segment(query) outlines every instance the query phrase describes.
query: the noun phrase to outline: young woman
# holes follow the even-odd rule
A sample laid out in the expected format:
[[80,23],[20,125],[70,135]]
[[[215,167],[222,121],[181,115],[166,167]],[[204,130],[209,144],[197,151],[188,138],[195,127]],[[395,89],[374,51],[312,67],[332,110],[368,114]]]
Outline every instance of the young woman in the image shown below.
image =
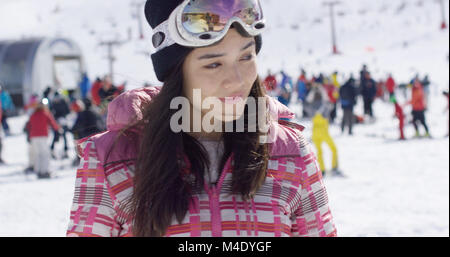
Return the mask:
[[[153,42],[156,49],[152,59],[156,75],[165,84],[160,88],[144,88],[126,92],[113,101],[108,108],[108,131],[81,140],[78,149],[81,157],[67,236],[335,236],[336,232],[317,161],[301,131],[302,126],[273,118],[293,118],[293,113],[274,99],[266,96],[257,76],[256,56],[261,47],[261,33],[264,23],[259,0],[178,1],[174,0],[148,0],[146,6],[146,16],[154,32]],[[244,131],[208,130],[202,126],[198,129],[195,116],[208,121],[208,117],[221,121],[219,128],[244,120]],[[180,97],[190,104],[181,121],[189,126],[177,132],[172,121],[179,114],[180,108],[173,108],[173,100]],[[244,104],[258,98],[267,100],[267,111],[255,110]],[[217,99],[223,108],[204,109],[203,102],[210,98]],[[263,120],[267,121],[269,129],[264,131]],[[251,119],[261,116],[265,119]],[[205,33],[205,21],[208,25]]]

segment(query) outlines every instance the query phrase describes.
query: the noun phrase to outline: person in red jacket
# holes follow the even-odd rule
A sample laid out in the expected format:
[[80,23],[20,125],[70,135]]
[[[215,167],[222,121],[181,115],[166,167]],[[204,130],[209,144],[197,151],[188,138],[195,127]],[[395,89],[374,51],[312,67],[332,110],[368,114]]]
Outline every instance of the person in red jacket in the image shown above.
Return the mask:
[[270,70],[268,72],[268,76],[265,78],[264,83],[265,86],[268,93],[269,93],[276,89],[277,85],[277,81],[275,76],[272,74]]
[[48,102],[45,102],[46,98],[38,104],[34,112],[31,116],[27,124],[26,128],[29,134],[33,159],[32,161],[34,170],[37,174],[38,178],[50,178],[49,168],[50,156],[50,149],[48,143],[48,134],[49,126],[51,126],[54,130],[62,132],[61,128],[56,122],[52,115],[47,106]]
[[389,76],[386,82],[386,89],[388,92],[391,98],[394,93],[396,85],[396,83],[392,76],[392,74],[389,74]]
[[91,88],[91,94],[92,102],[95,106],[99,106],[101,103],[101,99],[99,94],[99,90],[103,87],[103,83],[102,80],[99,79],[101,78],[97,78],[95,82],[93,84]]
[[402,108],[397,101],[394,95],[392,95],[390,99],[393,104],[394,104],[395,108],[395,116],[398,118],[399,122],[400,140],[404,140],[406,139],[404,135],[404,122],[405,116]]
[[334,121],[337,115],[337,101],[339,97],[339,88],[333,84],[331,80],[327,79],[324,82],[323,86],[325,89],[327,93],[329,101],[332,105],[332,109],[330,113],[329,120],[330,123],[334,123]]

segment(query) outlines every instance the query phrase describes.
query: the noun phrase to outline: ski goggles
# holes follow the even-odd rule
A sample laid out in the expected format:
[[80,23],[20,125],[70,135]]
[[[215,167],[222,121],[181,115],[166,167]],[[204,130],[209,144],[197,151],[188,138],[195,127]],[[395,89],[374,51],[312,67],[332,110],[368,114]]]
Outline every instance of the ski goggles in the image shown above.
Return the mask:
[[225,37],[229,29],[235,22],[239,23],[244,33],[248,36],[256,36],[260,34],[265,27],[265,22],[261,6],[259,0],[186,0],[171,13],[168,19],[156,27],[153,32],[152,42],[156,52],[174,44],[177,44],[188,47],[202,47],[211,45],[218,42]]

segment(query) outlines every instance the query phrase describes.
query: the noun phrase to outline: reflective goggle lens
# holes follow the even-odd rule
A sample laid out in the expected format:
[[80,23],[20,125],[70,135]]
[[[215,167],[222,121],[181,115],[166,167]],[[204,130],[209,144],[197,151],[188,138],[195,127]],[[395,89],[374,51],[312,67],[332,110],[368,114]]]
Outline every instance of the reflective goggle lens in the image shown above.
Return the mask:
[[222,32],[230,19],[234,17],[239,17],[246,25],[251,25],[262,19],[262,12],[258,1],[256,0],[191,0],[183,11],[182,18],[182,23],[185,30],[193,34],[199,34],[207,32]]

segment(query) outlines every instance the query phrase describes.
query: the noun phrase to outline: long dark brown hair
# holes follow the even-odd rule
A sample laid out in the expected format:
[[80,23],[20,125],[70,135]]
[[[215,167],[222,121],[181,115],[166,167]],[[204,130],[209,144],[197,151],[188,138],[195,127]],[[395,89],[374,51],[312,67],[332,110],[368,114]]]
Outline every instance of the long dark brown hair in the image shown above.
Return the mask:
[[[180,224],[187,213],[192,194],[203,188],[205,168],[211,166],[206,151],[198,140],[184,132],[174,133],[170,126],[171,117],[178,111],[169,108],[171,100],[175,97],[183,96],[183,58],[181,62],[174,68],[157,96],[152,99],[151,103],[143,108],[144,118],[137,126],[142,128],[135,170],[133,194],[125,204],[127,218],[133,221],[132,232],[134,236],[164,236],[174,217]],[[231,189],[234,194],[240,194],[244,200],[251,199],[262,184],[266,176],[268,157],[268,145],[259,143],[261,134],[258,123],[256,132],[248,132],[248,118],[252,115],[258,115],[257,111],[251,114],[247,107],[244,112],[246,132],[223,132],[222,137],[224,144],[224,154],[220,162],[219,170],[223,169],[226,162],[232,153],[234,161],[232,176]],[[253,85],[250,96],[256,98],[265,96],[265,92],[258,78]],[[193,182],[185,177],[189,176],[183,171],[187,170],[182,157],[188,158],[190,176],[195,178]]]

